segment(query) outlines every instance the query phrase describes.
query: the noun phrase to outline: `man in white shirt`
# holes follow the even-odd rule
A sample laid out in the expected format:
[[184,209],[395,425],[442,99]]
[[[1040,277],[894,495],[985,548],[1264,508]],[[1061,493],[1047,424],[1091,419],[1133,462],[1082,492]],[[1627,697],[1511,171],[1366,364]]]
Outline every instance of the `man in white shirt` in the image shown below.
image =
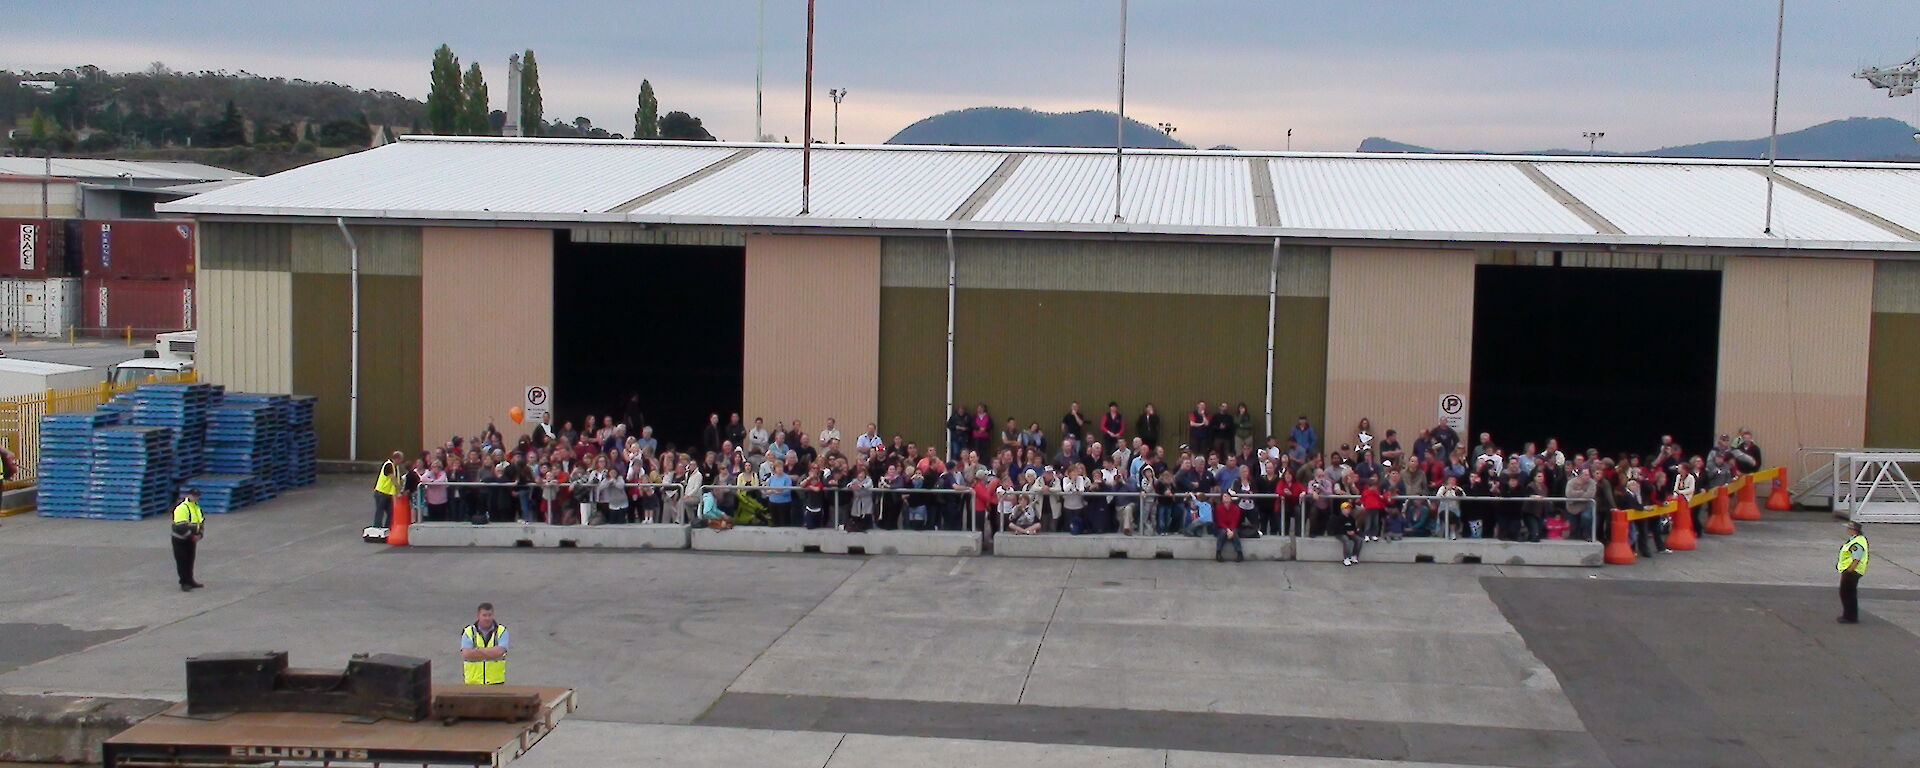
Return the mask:
[[883,445],[883,441],[877,432],[877,425],[869,423],[865,432],[856,438],[856,449],[859,455],[864,456],[872,449]]
[[841,434],[836,425],[836,421],[833,417],[827,418],[825,427],[815,436],[816,440],[816,444],[824,448],[833,442],[841,439]]
[[747,453],[764,453],[768,445],[769,439],[769,433],[764,427],[762,418],[756,417],[753,421],[753,427],[746,433]]

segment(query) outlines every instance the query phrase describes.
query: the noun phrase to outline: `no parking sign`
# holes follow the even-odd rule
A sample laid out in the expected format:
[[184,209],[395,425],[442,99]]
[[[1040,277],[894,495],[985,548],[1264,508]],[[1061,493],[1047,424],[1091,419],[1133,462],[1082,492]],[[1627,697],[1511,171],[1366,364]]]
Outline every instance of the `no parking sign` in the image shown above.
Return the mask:
[[540,423],[549,411],[550,393],[548,387],[537,385],[526,387],[523,410],[525,419],[533,423]]
[[1439,420],[1457,432],[1464,433],[1467,428],[1467,400],[1465,396],[1460,394],[1443,394],[1438,397],[1437,408]]

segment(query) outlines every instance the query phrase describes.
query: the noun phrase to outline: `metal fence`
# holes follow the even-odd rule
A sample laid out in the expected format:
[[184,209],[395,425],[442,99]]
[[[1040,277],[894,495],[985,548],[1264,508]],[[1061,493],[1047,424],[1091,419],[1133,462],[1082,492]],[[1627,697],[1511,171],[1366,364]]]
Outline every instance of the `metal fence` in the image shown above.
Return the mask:
[[37,478],[40,453],[39,423],[42,415],[92,410],[109,401],[114,396],[128,392],[145,383],[190,383],[198,380],[196,372],[191,370],[176,374],[156,374],[138,382],[129,382],[115,385],[104,382],[96,386],[60,390],[50,389],[40,393],[0,398],[0,445],[14,455],[18,469],[18,476],[9,480],[8,487],[30,484]]

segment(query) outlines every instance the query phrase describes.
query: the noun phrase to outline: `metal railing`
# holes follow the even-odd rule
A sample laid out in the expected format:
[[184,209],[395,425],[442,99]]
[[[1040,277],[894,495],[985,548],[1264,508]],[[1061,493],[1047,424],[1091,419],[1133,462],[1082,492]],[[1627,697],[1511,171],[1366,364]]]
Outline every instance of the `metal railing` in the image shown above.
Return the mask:
[[[599,485],[582,482],[557,483],[544,481],[525,482],[445,481],[422,482],[417,487],[423,500],[425,488],[434,487],[457,489],[469,488],[485,491],[505,491],[513,496],[516,518],[522,522],[537,522],[524,519],[529,513],[529,508],[544,500],[545,489],[595,490]],[[572,525],[589,525],[592,510],[602,504],[589,499],[570,498],[569,502],[581,506],[580,520]],[[677,483],[657,483],[623,482],[620,487],[624,490],[628,488],[684,490],[684,485]],[[454,512],[466,511],[469,503],[467,496],[449,496],[448,504],[458,501],[463,509]],[[423,520],[426,509],[414,509],[414,521]],[[628,510],[642,505],[639,499],[630,498]],[[545,524],[564,525],[552,521],[553,510],[549,509]],[[539,493],[543,496],[521,500],[522,494]],[[539,514],[537,509],[530,510],[534,514]]]
[[38,393],[0,398],[0,446],[14,454],[18,475],[9,481],[9,487],[27,484],[38,478],[40,451],[40,418],[45,415],[93,410],[117,396],[131,391],[145,383],[191,383],[197,381],[197,372],[190,370],[176,374],[157,374],[140,381],[115,385],[104,382],[94,386],[69,389],[51,389]]
[[[1461,505],[1486,502],[1503,503],[1543,503],[1564,505],[1570,512],[1582,505],[1589,507],[1588,543],[1597,541],[1600,518],[1596,500],[1589,498],[1559,497],[1497,497],[1464,495],[1457,496],[1419,495],[1407,495],[1393,496],[1389,501],[1389,508],[1407,501],[1433,501],[1434,513],[1440,516],[1440,530],[1453,534],[1454,515],[1447,502],[1456,502]],[[1329,506],[1330,513],[1337,514],[1338,504],[1345,501],[1357,502],[1362,498],[1358,495],[1340,494],[1330,494],[1319,497],[1333,501]],[[1306,530],[1304,517],[1310,496],[1302,495],[1302,531]]]
[[[971,532],[978,530],[973,509],[973,491],[948,488],[935,488],[929,489],[877,487],[859,490],[844,485],[826,486],[822,491],[828,495],[828,508],[821,511],[831,513],[824,527],[839,528],[846,524],[852,510],[842,508],[841,499],[865,492],[882,496],[890,494],[903,495],[941,495],[964,497],[948,504],[964,504],[961,515],[964,519],[961,530]],[[756,492],[764,497],[783,490],[796,498],[788,503],[803,504],[799,497],[808,492],[802,485],[783,486],[710,484],[701,486],[703,491],[715,489]],[[935,521],[936,513],[929,508],[929,526]],[[878,523],[879,513],[877,508],[873,519]],[[907,521],[903,519],[897,522],[903,524]]]

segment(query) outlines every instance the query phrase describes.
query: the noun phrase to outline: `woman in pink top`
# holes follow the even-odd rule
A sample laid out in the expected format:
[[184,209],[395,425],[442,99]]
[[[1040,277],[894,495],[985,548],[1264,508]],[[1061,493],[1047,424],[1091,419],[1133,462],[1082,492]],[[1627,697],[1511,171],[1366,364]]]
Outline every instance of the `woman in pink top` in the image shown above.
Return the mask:
[[427,506],[426,519],[430,521],[448,521],[448,487],[442,484],[448,480],[442,461],[435,459],[421,478]]
[[992,428],[991,417],[985,404],[979,403],[973,418],[971,431],[972,449],[978,453],[985,454],[988,449],[988,441],[991,436]]

